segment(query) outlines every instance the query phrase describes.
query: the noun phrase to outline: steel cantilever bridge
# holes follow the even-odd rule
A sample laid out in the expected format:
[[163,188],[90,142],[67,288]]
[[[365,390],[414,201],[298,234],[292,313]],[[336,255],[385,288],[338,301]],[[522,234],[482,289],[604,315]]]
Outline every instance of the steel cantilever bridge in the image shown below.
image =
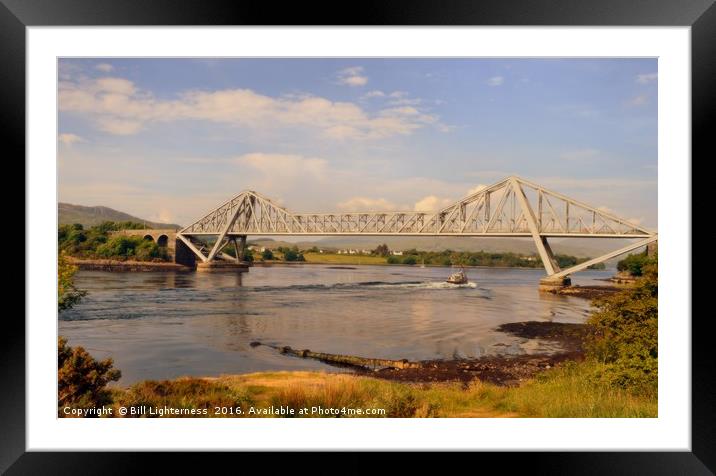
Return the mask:
[[[657,233],[607,212],[570,198],[518,177],[511,176],[466,197],[436,212],[401,211],[389,212],[293,213],[254,191],[244,191],[177,233],[177,237],[203,262],[218,260],[240,260],[247,235],[271,236],[276,235],[347,236],[363,235],[376,236],[406,236],[531,237],[534,241],[548,277],[555,280],[562,279],[575,272],[657,241]],[[567,269],[560,269],[548,242],[549,237],[588,238],[628,238],[637,240],[627,246]],[[235,246],[236,258],[222,252],[229,245]]]

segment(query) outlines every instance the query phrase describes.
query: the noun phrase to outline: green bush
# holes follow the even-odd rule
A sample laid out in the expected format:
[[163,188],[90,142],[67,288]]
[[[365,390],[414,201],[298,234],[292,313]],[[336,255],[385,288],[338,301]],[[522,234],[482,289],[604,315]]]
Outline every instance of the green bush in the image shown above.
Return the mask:
[[253,262],[255,258],[254,257],[253,250],[245,246],[243,256],[243,261],[248,262]]
[[265,260],[273,260],[274,258],[273,251],[267,248],[262,252],[262,259]]
[[62,408],[66,406],[77,408],[97,408],[109,404],[111,400],[110,392],[105,388],[109,382],[120,380],[121,372],[113,368],[113,359],[108,359],[97,361],[81,347],[69,347],[65,338],[59,336],[58,343],[58,416],[65,416]]
[[82,297],[86,295],[86,291],[78,290],[74,285],[74,276],[78,268],[70,263],[67,259],[64,252],[60,252],[58,259],[58,310],[60,311],[71,308],[72,306],[80,301]]
[[418,262],[417,261],[415,256],[407,256],[402,260],[403,264],[410,265],[414,265]]
[[642,268],[643,276],[632,286],[616,294],[595,301],[597,309],[587,322],[594,329],[586,344],[588,356],[604,364],[604,370],[597,376],[614,385],[640,393],[656,395],[658,376],[658,277],[656,257],[653,262]]
[[58,228],[58,246],[59,250],[73,256],[85,258],[101,258],[124,259],[130,258],[151,261],[168,260],[168,254],[165,247],[159,247],[148,240],[146,244],[141,243],[145,241],[140,237],[124,237],[123,241],[118,237],[110,238],[110,232],[127,229],[145,229],[144,225],[133,222],[116,222],[106,221],[86,230],[81,224],[63,225]]
[[141,261],[166,260],[168,256],[166,247],[160,247],[155,242],[136,236],[124,236],[121,235],[113,237],[96,248],[95,255],[102,258],[125,259],[135,259]]
[[400,264],[401,262],[401,261],[398,257],[391,255],[392,256],[388,256],[386,262],[389,264]]
[[284,258],[285,261],[305,261],[305,258],[302,253],[299,252],[298,248],[294,246],[293,248],[283,248]]
[[555,258],[560,268],[567,268],[575,265],[578,263],[578,259],[576,257],[568,255],[556,254]]
[[628,271],[633,276],[642,276],[644,267],[655,263],[655,258],[648,256],[645,250],[645,252],[637,254],[630,254],[624,259],[618,262],[617,267],[617,271]]

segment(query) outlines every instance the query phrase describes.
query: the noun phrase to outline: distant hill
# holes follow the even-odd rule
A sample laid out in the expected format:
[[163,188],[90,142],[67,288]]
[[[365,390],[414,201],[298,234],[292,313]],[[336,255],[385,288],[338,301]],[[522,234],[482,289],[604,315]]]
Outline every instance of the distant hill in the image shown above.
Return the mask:
[[148,228],[161,229],[177,229],[182,227],[177,224],[170,224],[155,222],[136,217],[123,212],[102,206],[84,206],[59,202],[58,207],[58,217],[60,225],[79,223],[86,227],[97,225],[105,221],[130,221],[138,223],[145,223]]

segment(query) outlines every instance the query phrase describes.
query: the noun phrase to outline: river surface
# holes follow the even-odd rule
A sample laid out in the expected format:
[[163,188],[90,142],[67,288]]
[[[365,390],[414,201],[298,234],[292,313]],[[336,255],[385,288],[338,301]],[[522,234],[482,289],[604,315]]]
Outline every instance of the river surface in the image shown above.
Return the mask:
[[[81,345],[97,358],[112,357],[123,375],[120,384],[125,385],[141,380],[279,370],[322,369],[341,371],[320,362],[282,355],[272,348],[249,346],[254,341],[322,352],[358,355],[377,358],[423,360],[490,355],[552,352],[560,350],[552,342],[517,338],[494,330],[503,323],[533,320],[572,323],[584,322],[591,307],[588,299],[538,293],[537,284],[544,270],[480,268],[468,269],[469,284],[458,286],[445,283],[451,268],[388,266],[356,266],[354,270],[325,265],[254,266],[244,275],[203,273],[79,271],[75,284],[89,293],[77,307],[59,314],[59,334],[68,338],[70,346]],[[573,284],[605,284],[599,280],[613,275],[614,270],[581,272],[573,277]]]

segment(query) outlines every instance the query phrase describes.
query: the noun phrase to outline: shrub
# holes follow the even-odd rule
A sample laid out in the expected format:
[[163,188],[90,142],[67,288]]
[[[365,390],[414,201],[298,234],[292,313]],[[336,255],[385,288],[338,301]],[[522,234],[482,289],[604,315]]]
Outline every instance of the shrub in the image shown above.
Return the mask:
[[415,256],[408,256],[403,259],[403,264],[410,265],[415,265],[417,261]]
[[262,253],[262,259],[265,260],[273,260],[274,258],[273,252],[270,249],[266,248]]
[[302,253],[299,252],[297,247],[283,249],[284,257],[284,261],[305,261],[305,258]]
[[137,236],[125,236],[119,235],[111,238],[107,242],[97,246],[95,254],[100,257],[107,258],[122,259],[126,259],[130,258],[142,261],[164,260],[168,259],[168,255],[166,247],[161,247],[156,243]]
[[656,394],[658,373],[658,277],[657,266],[655,262],[642,268],[643,276],[631,287],[617,294],[595,301],[598,310],[593,313],[588,322],[593,328],[593,332],[586,344],[589,356],[605,364],[604,369],[598,376],[616,386],[633,390],[638,393]]
[[655,258],[650,256],[645,252],[637,254],[630,254],[624,259],[618,262],[617,267],[617,271],[628,271],[633,276],[642,276],[644,268],[649,265],[655,263]]
[[253,250],[245,246],[243,256],[243,261],[248,262],[253,262],[255,258],[254,257]]
[[58,310],[63,310],[68,309],[80,301],[82,297],[86,295],[86,291],[78,290],[74,285],[74,276],[78,268],[69,262],[64,252],[60,252],[58,258]]
[[108,359],[97,361],[81,347],[69,347],[65,338],[59,336],[58,343],[58,415],[63,416],[62,407],[69,406],[80,408],[94,408],[101,407],[111,402],[110,394],[106,387],[109,382],[119,380],[121,372],[113,368],[113,359]]

